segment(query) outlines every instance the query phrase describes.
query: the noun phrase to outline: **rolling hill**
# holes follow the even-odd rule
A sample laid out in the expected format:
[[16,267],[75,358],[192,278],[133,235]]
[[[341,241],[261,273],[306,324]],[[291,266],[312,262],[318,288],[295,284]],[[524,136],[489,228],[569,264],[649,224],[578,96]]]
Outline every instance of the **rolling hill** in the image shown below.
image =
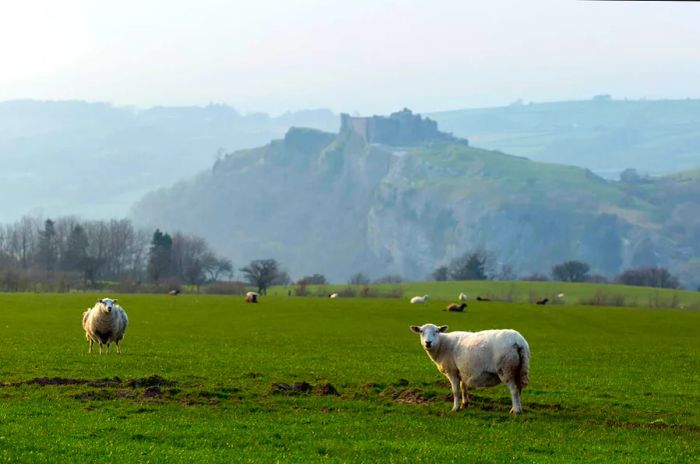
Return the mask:
[[505,107],[457,110],[428,114],[445,130],[461,137],[467,137],[475,145],[527,157],[534,160],[573,165],[587,168],[604,177],[617,179],[618,175],[627,168],[634,168],[644,173],[656,176],[700,167],[700,100],[615,100],[606,95],[600,95],[590,100],[524,104],[520,101]]
[[[590,263],[594,272],[610,275],[632,266],[663,265],[679,273],[686,284],[697,284],[700,224],[691,217],[700,217],[700,202],[695,200],[700,184],[696,173],[610,182],[583,168],[533,161],[525,158],[472,147],[467,141],[438,132],[434,124],[404,110],[388,117],[354,118],[344,115],[339,134],[292,127],[283,138],[258,148],[231,153],[215,163],[213,168],[189,180],[145,196],[132,211],[138,223],[188,231],[202,236],[241,265],[253,258],[275,257],[297,276],[321,271],[334,281],[343,281],[358,271],[374,277],[395,273],[409,279],[422,279],[437,266],[468,250],[482,248],[492,253],[499,267],[508,264],[516,273],[549,272],[553,264],[576,258]],[[405,131],[423,134],[419,137],[408,137]]]

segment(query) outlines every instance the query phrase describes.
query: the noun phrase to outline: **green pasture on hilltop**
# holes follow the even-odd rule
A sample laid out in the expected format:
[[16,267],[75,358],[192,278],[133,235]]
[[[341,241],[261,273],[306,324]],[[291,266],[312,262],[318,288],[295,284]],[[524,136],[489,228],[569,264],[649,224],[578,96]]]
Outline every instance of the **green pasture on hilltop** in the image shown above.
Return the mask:
[[[470,303],[479,296],[499,301],[515,303],[530,303],[547,297],[550,303],[568,305],[597,305],[663,308],[700,309],[700,292],[692,291],[609,284],[558,282],[560,281],[505,281],[483,280],[479,281],[408,282],[393,284],[373,284],[368,286],[369,296],[388,296],[409,299],[413,296],[429,295],[431,299],[447,302],[457,302],[459,293],[467,293]],[[308,285],[307,290],[311,296],[326,296],[332,292],[352,291],[357,297],[362,295],[364,286],[335,285]],[[292,286],[270,288],[269,295],[278,296],[288,295],[288,291],[295,292],[298,287]]]
[[[472,291],[455,283],[443,297],[437,291],[411,283],[406,292],[437,294],[427,305],[409,305],[405,298],[327,298],[309,297],[263,296],[259,304],[245,304],[240,296],[166,295],[116,295],[131,318],[121,355],[88,354],[81,323],[81,312],[99,296],[92,294],[0,294],[0,462],[248,462],[255,463],[278,462],[601,462],[697,462],[700,445],[700,312],[690,309],[628,308],[471,301],[466,313],[448,313],[442,310],[454,291]],[[504,386],[473,392],[469,409],[450,414],[449,386],[425,354],[408,325],[426,323],[449,324],[451,331],[514,327],[530,342],[532,357],[529,387],[523,392],[524,415],[509,415],[510,399]],[[578,287],[566,287],[565,293],[573,295]]]

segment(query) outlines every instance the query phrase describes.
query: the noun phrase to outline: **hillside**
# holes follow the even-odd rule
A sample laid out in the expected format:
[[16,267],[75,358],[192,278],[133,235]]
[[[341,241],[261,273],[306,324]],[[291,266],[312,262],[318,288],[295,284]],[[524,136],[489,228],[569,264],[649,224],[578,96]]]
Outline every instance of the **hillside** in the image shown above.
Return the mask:
[[397,273],[408,279],[424,279],[436,266],[479,246],[493,253],[499,265],[510,265],[516,273],[549,272],[552,265],[568,259],[580,259],[590,263],[595,273],[612,274],[630,266],[663,265],[681,273],[686,283],[695,284],[698,274],[691,269],[694,256],[700,255],[699,227],[691,223],[686,229],[677,224],[680,217],[700,217],[700,204],[691,197],[700,186],[698,180],[686,176],[666,177],[633,185],[607,181],[585,169],[541,162],[472,147],[467,141],[434,134],[407,147],[370,142],[366,138],[382,125],[364,128],[364,117],[344,124],[339,135],[294,127],[284,137],[260,148],[232,153],[216,163],[211,170],[185,182],[149,194],[134,208],[133,217],[140,223],[191,232],[202,236],[241,265],[251,259],[274,256],[296,276],[320,271],[338,283],[360,271],[373,277]]
[[[241,149],[260,146],[283,136],[292,127],[306,127],[335,132],[341,124],[339,116],[328,110],[305,110],[272,117],[263,113],[242,114],[227,105],[212,104],[201,107],[158,107],[143,109],[77,101],[49,101],[18,100],[0,102],[0,162],[4,167],[0,174],[0,197],[13,199],[0,209],[0,222],[14,221],[26,214],[52,217],[75,214],[88,218],[107,218],[124,215],[135,202],[149,191],[171,185],[209,167],[219,156]],[[527,157],[534,160],[584,167],[603,177],[617,180],[619,173],[626,168],[636,168],[643,174],[662,175],[700,168],[700,101],[622,101],[598,98],[590,101],[519,104],[501,108],[469,109],[431,114],[443,130],[470,141],[473,146]],[[366,134],[370,144],[390,142],[413,145],[413,131],[384,132],[385,139],[373,140],[374,134]],[[438,129],[425,126],[426,134]]]
[[604,177],[617,179],[620,172],[627,168],[634,168],[651,175],[663,175],[682,170],[700,168],[700,100],[614,100],[606,96],[599,96],[591,100],[525,104],[518,102],[506,107],[456,110],[429,114],[443,129],[460,137],[467,137],[475,145],[527,157],[534,160],[574,165],[587,168]]
[[50,102],[26,100],[0,102],[0,162],[4,166],[0,175],[0,197],[13,199],[4,203],[0,213],[0,222],[13,221],[28,213],[42,213],[49,216],[77,214],[92,218],[106,218],[125,215],[132,203],[152,189],[168,185],[210,166],[219,154],[262,144],[285,133],[292,125],[307,125],[328,130],[337,130],[339,119],[328,110],[305,111],[290,113],[274,118],[264,114],[243,115],[226,105],[211,105],[204,107],[159,107],[143,110],[106,104],[75,101]]

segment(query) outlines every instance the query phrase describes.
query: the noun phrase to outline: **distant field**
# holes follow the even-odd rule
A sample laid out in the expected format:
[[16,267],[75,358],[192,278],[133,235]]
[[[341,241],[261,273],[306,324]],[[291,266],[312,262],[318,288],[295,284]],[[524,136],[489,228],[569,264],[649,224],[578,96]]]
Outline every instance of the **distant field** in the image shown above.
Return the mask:
[[[433,300],[456,301],[460,292],[466,293],[471,301],[478,296],[494,299],[520,303],[529,303],[546,297],[553,303],[571,305],[590,304],[597,298],[618,301],[614,306],[657,307],[675,307],[689,309],[700,309],[700,292],[619,285],[606,285],[587,283],[571,283],[548,281],[541,282],[501,281],[449,281],[445,282],[410,282],[397,284],[369,285],[372,293],[389,296],[401,295],[406,300],[413,296],[428,294]],[[348,285],[308,286],[309,292],[313,295],[326,295],[331,292],[347,289]],[[279,296],[286,295],[288,290],[295,287],[273,287],[269,294]],[[361,293],[361,287],[354,287],[357,294]],[[558,298],[558,294],[564,294],[563,298]]]
[[[259,305],[247,305],[238,297],[206,296],[118,295],[131,320],[121,355],[89,355],[80,325],[81,313],[98,296],[86,294],[0,294],[0,461],[7,462],[601,462],[697,462],[700,448],[700,312],[694,310],[618,308],[566,305],[540,306],[519,303],[471,302],[466,314],[442,312],[445,299],[462,290],[474,294],[489,291],[487,287],[453,286],[410,284],[408,293],[433,293],[437,299],[425,305],[409,305],[404,299],[264,297]],[[448,385],[426,356],[407,326],[427,322],[449,324],[452,331],[505,327],[518,329],[529,341],[532,352],[531,383],[523,394],[524,415],[509,416],[509,397],[504,386],[476,392],[469,410],[449,414]],[[311,392],[287,391],[287,386],[303,389],[301,382],[308,382]],[[574,296],[578,288],[565,286],[563,291]]]

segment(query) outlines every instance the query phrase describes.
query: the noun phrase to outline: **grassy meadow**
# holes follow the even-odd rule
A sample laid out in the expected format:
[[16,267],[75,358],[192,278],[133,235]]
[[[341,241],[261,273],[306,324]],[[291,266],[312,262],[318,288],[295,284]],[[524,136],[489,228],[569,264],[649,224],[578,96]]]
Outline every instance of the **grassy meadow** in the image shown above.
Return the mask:
[[[409,305],[404,298],[328,298],[268,296],[259,305],[245,304],[239,296],[165,295],[117,295],[131,318],[121,355],[89,355],[80,323],[82,311],[99,295],[85,294],[0,294],[0,462],[635,462],[697,462],[700,451],[700,316],[697,310],[583,306],[471,301],[466,313],[442,312],[449,295],[407,287],[417,294],[430,293],[434,297],[427,305]],[[472,392],[472,405],[465,411],[450,414],[449,387],[407,327],[427,322],[450,325],[450,330],[516,328],[528,339],[532,353],[530,385],[523,393],[524,415],[509,416],[510,398],[504,386]]]

